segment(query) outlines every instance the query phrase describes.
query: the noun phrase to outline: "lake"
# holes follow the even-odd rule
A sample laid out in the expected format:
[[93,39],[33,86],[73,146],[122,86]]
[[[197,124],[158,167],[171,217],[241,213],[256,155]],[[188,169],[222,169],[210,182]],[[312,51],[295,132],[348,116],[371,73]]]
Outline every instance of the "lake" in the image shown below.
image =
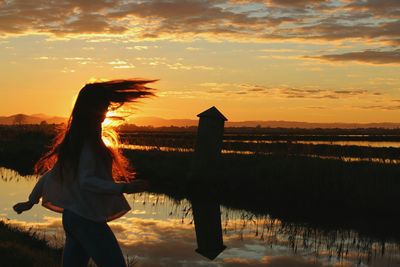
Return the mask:
[[[224,243],[227,247],[213,262],[194,252],[197,247],[191,207],[191,203],[187,200],[175,200],[163,194],[145,193],[126,196],[133,210],[110,224],[123,250],[124,254],[137,260],[136,266],[184,266],[237,267],[246,266],[250,267],[259,266],[298,266],[302,267],[313,266],[400,266],[400,243],[394,241],[388,242],[382,242],[350,230],[326,230],[282,221],[277,218],[272,218],[267,214],[257,215],[245,210],[231,209],[221,206],[221,215]],[[62,246],[64,237],[61,222],[61,215],[50,211],[36,204],[33,209],[20,215],[13,212],[12,207],[16,202],[26,200],[36,180],[35,176],[22,176],[10,169],[0,168],[0,218],[10,224],[15,225],[43,235],[52,246]]]

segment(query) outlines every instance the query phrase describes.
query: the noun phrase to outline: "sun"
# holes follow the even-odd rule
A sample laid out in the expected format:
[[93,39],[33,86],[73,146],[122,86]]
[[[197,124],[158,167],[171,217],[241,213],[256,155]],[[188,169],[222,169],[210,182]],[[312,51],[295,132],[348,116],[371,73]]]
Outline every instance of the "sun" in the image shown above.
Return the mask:
[[102,139],[104,143],[107,147],[118,148],[119,144],[119,138],[117,133],[116,130],[117,127],[124,123],[124,120],[120,113],[116,110],[110,110],[106,113],[106,117],[102,124]]

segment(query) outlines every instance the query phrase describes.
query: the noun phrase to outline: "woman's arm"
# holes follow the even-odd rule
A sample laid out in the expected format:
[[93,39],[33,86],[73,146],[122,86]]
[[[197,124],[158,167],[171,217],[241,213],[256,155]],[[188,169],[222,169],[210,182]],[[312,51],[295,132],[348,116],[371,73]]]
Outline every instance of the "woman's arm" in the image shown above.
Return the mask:
[[[98,176],[96,170],[96,158],[95,154],[93,150],[87,142],[82,149],[80,156],[78,170],[78,177],[81,188],[90,191],[103,194],[119,194],[123,193],[123,189],[124,187],[122,183],[115,183],[110,176],[109,181]],[[102,175],[110,175],[105,173]]]
[[51,171],[48,171],[48,172],[41,176],[37,182],[36,183],[28,198],[28,201],[16,203],[13,207],[14,211],[18,213],[19,214],[32,208],[33,205],[39,203],[39,201],[42,196],[43,191],[43,187],[50,174]]
[[[89,144],[86,143],[83,148],[80,157],[78,172],[79,182],[82,188],[86,190],[98,193],[105,194],[137,193],[145,191],[149,186],[148,182],[143,180],[136,180],[129,183],[117,183],[112,180],[112,176],[108,179],[104,179],[97,176],[96,169],[96,158],[95,154]],[[105,176],[109,175],[108,173],[104,173]]]
[[40,199],[42,196],[43,192],[43,188],[45,183],[50,175],[52,171],[53,170],[50,170],[40,177],[39,179],[32,190],[28,198],[29,202],[30,202],[33,204],[38,204]]

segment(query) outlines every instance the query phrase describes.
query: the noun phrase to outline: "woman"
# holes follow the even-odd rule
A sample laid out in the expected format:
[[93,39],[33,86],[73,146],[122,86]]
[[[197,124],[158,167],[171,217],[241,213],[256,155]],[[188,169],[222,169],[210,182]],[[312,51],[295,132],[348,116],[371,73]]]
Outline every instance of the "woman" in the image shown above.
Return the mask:
[[145,86],[154,80],[114,80],[112,81],[87,84],[80,91],[76,101],[66,129],[56,137],[52,149],[39,160],[35,167],[35,172],[42,175],[36,184],[26,202],[17,203],[13,208],[18,214],[30,209],[42,199],[42,205],[54,211],[63,213],[62,220],[66,238],[63,254],[63,267],[72,267],[87,266],[90,257],[94,260],[98,267],[106,266],[113,267],[126,266],[121,250],[114,235],[106,223],[123,215],[131,209],[122,193],[134,193],[143,191],[148,187],[145,181],[133,180],[133,172],[129,167],[128,160],[115,148],[106,147],[102,139],[102,123],[106,116],[107,111],[117,109],[127,102],[134,102],[140,98],[153,96],[152,89]]

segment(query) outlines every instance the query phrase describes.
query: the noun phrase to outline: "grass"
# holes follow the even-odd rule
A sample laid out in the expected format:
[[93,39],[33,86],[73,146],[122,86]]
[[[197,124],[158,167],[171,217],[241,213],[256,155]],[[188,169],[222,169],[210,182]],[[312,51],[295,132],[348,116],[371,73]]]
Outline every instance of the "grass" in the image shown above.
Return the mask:
[[[302,155],[345,158],[358,158],[366,160],[376,159],[377,161],[388,162],[400,159],[400,149],[388,147],[374,147],[350,145],[326,144],[310,144],[300,143],[304,141],[385,141],[400,142],[400,135],[395,135],[388,130],[392,135],[386,135],[382,133],[378,135],[337,136],[331,135],[313,135],[310,130],[306,136],[299,130],[299,132],[291,135],[284,131],[282,136],[278,133],[260,134],[259,133],[237,134],[227,133],[224,137],[223,149],[233,151],[250,151],[261,154],[296,155]],[[124,141],[132,145],[168,147],[191,149],[195,148],[196,138],[196,134],[191,132],[137,132],[135,133],[124,133],[122,136]]]
[[46,266],[50,267],[55,266],[60,266],[62,253],[61,249],[56,249],[48,246],[46,241],[33,234],[8,225],[2,221],[0,221],[0,250],[1,266],[5,266],[9,267],[16,266],[24,266],[41,267]]
[[[0,250],[1,266],[8,267],[22,267],[20,266],[29,267],[57,267],[61,266],[62,258],[62,248],[55,248],[48,245],[46,240],[36,232],[26,231],[10,225],[0,220]],[[138,262],[136,258],[126,256],[127,267],[134,267]],[[91,267],[96,267],[96,264],[90,259],[88,266]]]
[[22,125],[20,126],[0,126],[0,161],[2,166],[14,169],[24,175],[31,174],[33,171],[33,167],[35,163],[46,150],[55,134],[54,130],[54,126],[48,125],[43,126],[39,125]]

